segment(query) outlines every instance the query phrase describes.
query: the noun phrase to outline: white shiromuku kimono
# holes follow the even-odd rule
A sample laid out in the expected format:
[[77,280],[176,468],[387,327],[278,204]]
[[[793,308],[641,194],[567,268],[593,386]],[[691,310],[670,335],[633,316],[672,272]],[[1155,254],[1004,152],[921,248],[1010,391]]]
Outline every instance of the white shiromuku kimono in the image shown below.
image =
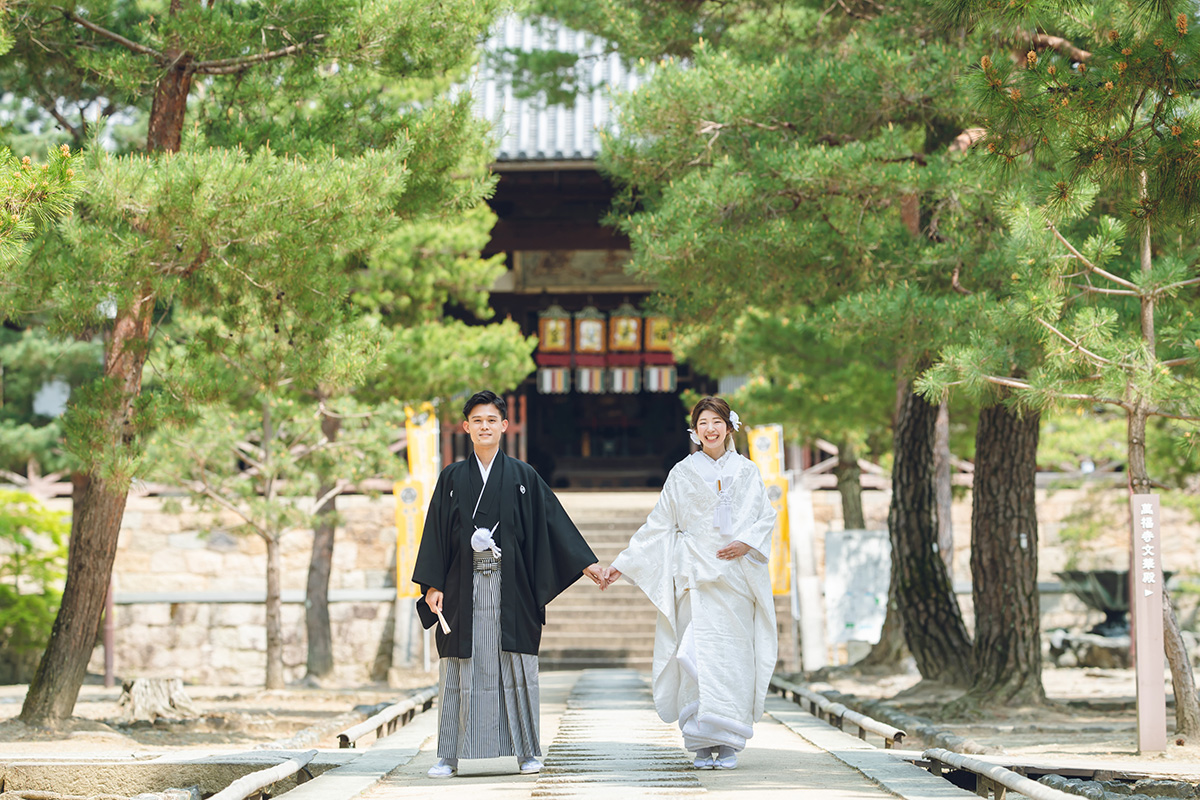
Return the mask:
[[[724,745],[740,751],[753,733],[752,725],[762,715],[769,682],[776,663],[778,642],[768,560],[776,516],[757,466],[731,449],[718,460],[696,451],[671,470],[655,508],[612,565],[647,595],[657,609],[653,672],[653,694],[657,712],[665,722],[679,721],[686,749],[697,751]],[[744,557],[727,561],[716,556],[718,550],[735,539],[753,548]]]

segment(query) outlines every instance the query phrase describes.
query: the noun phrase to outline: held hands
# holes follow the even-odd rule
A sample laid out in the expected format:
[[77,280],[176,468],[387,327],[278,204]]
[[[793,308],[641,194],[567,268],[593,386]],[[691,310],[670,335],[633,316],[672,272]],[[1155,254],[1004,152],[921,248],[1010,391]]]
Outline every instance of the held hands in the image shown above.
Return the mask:
[[726,560],[734,560],[745,555],[751,550],[750,546],[740,541],[736,540],[716,551],[719,559]]
[[583,569],[583,573],[589,577],[594,583],[602,589],[605,588],[605,569],[600,566],[599,561]]
[[610,566],[603,570],[604,581],[599,585],[602,591],[615,582],[621,577],[622,573],[614,567]]

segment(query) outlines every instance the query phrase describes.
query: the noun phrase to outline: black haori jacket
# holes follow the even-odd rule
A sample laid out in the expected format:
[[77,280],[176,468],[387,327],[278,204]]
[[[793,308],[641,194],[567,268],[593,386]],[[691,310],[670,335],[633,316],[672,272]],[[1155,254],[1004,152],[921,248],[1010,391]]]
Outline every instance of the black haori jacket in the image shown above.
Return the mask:
[[[443,613],[452,631],[449,635],[436,628],[437,649],[441,657],[470,658],[472,648],[472,620],[473,552],[470,542],[473,531],[480,526],[490,529],[499,520],[494,538],[501,551],[501,650],[536,655],[539,649],[546,604],[581,577],[583,569],[598,560],[549,488],[528,464],[497,451],[482,498],[479,494],[483,484],[476,455],[446,467],[440,474],[429,505],[412,580],[421,586],[423,595],[431,586],[444,592]],[[423,596],[416,604],[425,628],[437,623]]]

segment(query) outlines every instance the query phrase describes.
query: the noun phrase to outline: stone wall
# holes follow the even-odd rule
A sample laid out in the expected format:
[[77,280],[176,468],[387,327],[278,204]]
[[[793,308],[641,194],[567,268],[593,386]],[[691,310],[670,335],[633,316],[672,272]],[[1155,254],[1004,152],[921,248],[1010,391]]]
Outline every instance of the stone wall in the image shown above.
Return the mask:
[[[265,630],[261,602],[265,584],[265,544],[253,534],[242,535],[216,528],[186,505],[182,514],[167,513],[161,498],[131,498],[124,520],[114,569],[116,673],[121,677],[180,677],[189,682],[261,686],[265,670]],[[392,497],[352,497],[338,498],[342,522],[337,531],[331,580],[331,608],[336,667],[335,682],[353,685],[385,678],[390,665],[421,663],[423,638],[412,624],[412,599],[393,604],[396,532]],[[1128,537],[1123,486],[1039,492],[1039,579],[1042,583],[1043,628],[1085,629],[1102,618],[1072,596],[1054,591],[1054,572],[1073,562],[1082,567],[1124,567]],[[309,530],[286,534],[282,542],[286,678],[291,682],[304,676],[306,652],[303,597],[311,546]],[[1196,526],[1186,512],[1164,507],[1162,527],[1166,567],[1179,570],[1198,562]],[[973,625],[969,582],[970,495],[955,502],[953,516],[955,536],[954,578],[966,623]],[[824,490],[813,493],[818,565],[823,563],[824,532],[842,527],[839,494]],[[868,491],[863,498],[868,527],[886,527],[888,492]],[[1101,521],[1089,541],[1075,545],[1062,532],[1078,531],[1088,515]],[[1184,627],[1195,626],[1195,596],[1180,596]],[[103,653],[98,646],[88,669],[103,672]],[[395,607],[400,608],[400,631],[395,631]],[[50,505],[69,510],[64,498]]]
[[[168,513],[161,498],[131,498],[123,521],[113,573],[115,596],[115,671],[121,678],[178,676],[191,683],[261,684],[265,674],[265,542],[255,534],[231,532],[232,516],[215,521],[184,504],[183,514]],[[396,527],[391,497],[339,497],[341,523],[337,529],[330,583],[330,611],[335,665],[334,683],[353,684],[386,679],[393,649]],[[299,530],[286,533],[281,542],[285,677],[291,682],[305,675],[306,643],[303,599],[311,551],[312,531]],[[103,673],[103,650],[97,646],[88,670]],[[416,637],[414,656],[420,658],[420,637]],[[413,600],[401,600],[402,608],[410,610]]]

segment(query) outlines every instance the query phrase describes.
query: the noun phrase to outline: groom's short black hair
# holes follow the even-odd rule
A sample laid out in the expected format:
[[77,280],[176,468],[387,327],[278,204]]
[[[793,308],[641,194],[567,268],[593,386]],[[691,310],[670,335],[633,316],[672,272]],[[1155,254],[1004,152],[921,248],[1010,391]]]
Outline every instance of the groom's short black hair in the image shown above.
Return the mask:
[[469,398],[464,405],[463,410],[464,419],[468,419],[472,409],[477,406],[490,404],[495,406],[500,413],[502,420],[507,420],[507,403],[500,397],[491,391],[486,390],[476,393]]

